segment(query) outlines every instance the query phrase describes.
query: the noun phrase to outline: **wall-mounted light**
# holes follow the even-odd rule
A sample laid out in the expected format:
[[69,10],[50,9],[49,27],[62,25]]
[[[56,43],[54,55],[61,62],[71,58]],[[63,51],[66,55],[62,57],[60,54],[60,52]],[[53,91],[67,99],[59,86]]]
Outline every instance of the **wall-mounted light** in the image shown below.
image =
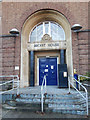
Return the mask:
[[71,30],[76,31],[81,29],[83,27],[79,24],[74,24],[71,28]]
[[15,37],[19,36],[19,31],[15,28],[12,29],[8,32],[11,34],[5,35],[0,35],[0,37]]
[[80,30],[82,27],[80,24],[74,24],[71,28],[72,31],[75,32],[79,33],[80,32],[90,32],[90,29]]
[[11,29],[9,33],[11,34],[18,35],[19,35],[19,31],[15,28]]

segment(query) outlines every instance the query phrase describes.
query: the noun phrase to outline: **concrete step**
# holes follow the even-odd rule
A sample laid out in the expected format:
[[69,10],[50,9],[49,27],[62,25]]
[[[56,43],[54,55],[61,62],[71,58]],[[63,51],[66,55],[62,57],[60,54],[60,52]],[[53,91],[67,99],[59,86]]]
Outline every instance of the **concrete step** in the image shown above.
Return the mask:
[[36,98],[30,99],[18,98],[15,100],[18,102],[31,103],[37,103],[35,102],[40,103],[41,101],[41,99],[34,99]]
[[31,94],[20,94],[20,97],[30,98],[34,98],[32,97],[36,98],[39,97],[37,98],[41,98],[41,94],[33,94],[29,93]]
[[11,106],[5,103],[2,105],[3,110],[4,109],[10,110],[14,110],[18,107],[14,106]]
[[78,99],[80,98],[76,98],[64,97],[45,97],[45,99],[50,100],[55,100],[60,101],[60,100],[68,102],[66,101],[83,101],[85,99],[82,98]]
[[60,109],[63,110],[61,109],[68,110],[79,110],[82,111],[87,109],[82,107],[81,107],[77,105],[73,106],[75,105],[68,105],[70,106],[66,105],[57,105],[53,104],[55,105],[50,104],[49,103],[48,108],[53,109],[58,109],[56,110]]
[[[65,98],[70,99],[78,99],[82,98],[82,96],[78,94],[64,94],[66,95],[62,94],[64,95],[58,94],[46,94],[46,97],[49,98],[59,98],[57,99],[62,98],[63,98],[67,99]],[[85,95],[87,94],[82,94],[86,97]]]
[[57,108],[53,108],[55,109],[49,108],[50,109],[46,108],[45,111],[46,113],[49,112],[51,113],[52,112],[63,114],[73,114],[78,115],[76,114],[82,115],[86,115],[86,111],[84,110],[80,110],[76,109],[72,110],[74,109],[70,109],[62,108],[63,109]]
[[40,102],[36,103],[32,103],[34,102],[30,103],[23,102],[11,101],[6,101],[6,105],[7,104],[14,107],[20,107],[18,106],[25,107],[23,106],[29,107],[33,107],[31,106],[36,107],[37,107],[41,105]]
[[49,109],[51,107],[55,108],[59,108],[62,109],[60,108],[69,109],[81,109],[81,110],[85,109],[85,107],[81,105],[77,105],[69,104],[70,105],[66,104],[50,104],[52,103],[48,104]]
[[83,102],[77,101],[73,100],[75,101],[71,100],[68,101],[62,100],[57,101],[59,100],[47,100],[46,98],[45,103],[46,103],[50,104],[49,103],[53,104],[57,103],[55,104],[62,104],[66,105],[64,104],[71,105],[69,104],[76,105],[82,105],[87,103],[84,101]]
[[20,106],[16,107],[15,106],[11,106],[7,104],[4,104],[2,108],[4,109],[11,110],[24,111],[29,111],[33,112],[40,111],[41,110],[40,106],[38,107],[32,107],[22,106],[24,107]]

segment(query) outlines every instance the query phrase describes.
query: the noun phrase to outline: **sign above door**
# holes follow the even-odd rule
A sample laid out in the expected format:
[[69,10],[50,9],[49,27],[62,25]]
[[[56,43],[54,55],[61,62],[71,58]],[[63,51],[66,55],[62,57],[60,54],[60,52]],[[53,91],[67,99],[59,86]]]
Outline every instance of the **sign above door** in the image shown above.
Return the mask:
[[66,41],[61,41],[57,42],[50,42],[44,43],[46,42],[38,43],[27,43],[27,47],[28,51],[32,51],[31,50],[33,51],[42,50],[53,50],[62,49],[66,49],[67,48],[66,45]]

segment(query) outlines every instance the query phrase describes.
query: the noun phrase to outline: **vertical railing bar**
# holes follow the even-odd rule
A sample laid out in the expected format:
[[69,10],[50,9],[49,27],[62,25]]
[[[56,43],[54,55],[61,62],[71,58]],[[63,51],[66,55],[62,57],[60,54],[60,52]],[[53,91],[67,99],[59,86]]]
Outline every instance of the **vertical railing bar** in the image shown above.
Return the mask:
[[13,90],[14,88],[14,75],[13,77]]
[[87,111],[86,109],[87,113],[87,117],[88,115],[88,92],[86,92],[86,107]]
[[[80,76],[78,78],[80,83],[80,77]],[[79,91],[80,89],[80,84],[79,85]]]
[[[44,93],[46,93],[46,76],[45,74],[44,76],[41,87],[41,111],[43,114],[43,109],[44,109],[43,105],[43,101],[45,100],[43,100],[44,96]],[[44,88],[45,90],[45,91],[43,90]],[[44,83],[45,81],[45,85]]]
[[45,94],[46,92],[46,76],[45,78]]
[[69,95],[70,93],[70,79],[68,77],[69,83]]
[[17,74],[17,96],[19,93],[19,78]]
[[42,93],[41,98],[42,99],[41,106],[41,110],[43,113],[43,95]]

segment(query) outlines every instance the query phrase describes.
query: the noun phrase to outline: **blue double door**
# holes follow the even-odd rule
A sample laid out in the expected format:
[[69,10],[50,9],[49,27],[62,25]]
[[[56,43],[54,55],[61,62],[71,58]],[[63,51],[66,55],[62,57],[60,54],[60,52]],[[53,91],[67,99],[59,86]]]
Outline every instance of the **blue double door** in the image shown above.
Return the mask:
[[46,76],[47,84],[48,85],[57,85],[57,58],[39,58],[39,85],[42,85],[42,83],[44,75],[48,75]]

